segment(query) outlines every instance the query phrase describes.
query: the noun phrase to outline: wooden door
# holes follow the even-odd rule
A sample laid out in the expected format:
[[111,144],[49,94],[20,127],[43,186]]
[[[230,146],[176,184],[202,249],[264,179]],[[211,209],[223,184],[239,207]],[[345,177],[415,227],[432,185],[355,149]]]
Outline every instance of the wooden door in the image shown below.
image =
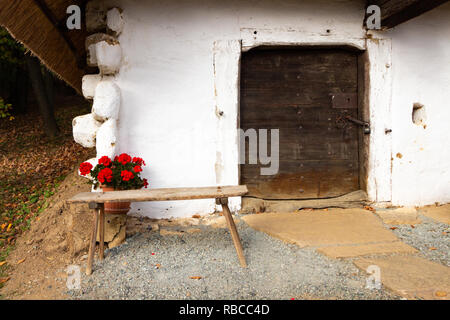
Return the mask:
[[[241,64],[240,126],[244,131],[248,129],[279,129],[279,170],[277,174],[269,176],[261,175],[260,168],[267,166],[247,164],[240,164],[241,182],[249,187],[249,195],[266,199],[294,199],[323,198],[339,196],[359,189],[358,127],[346,119],[347,116],[358,118],[357,98],[357,57],[355,53],[339,49],[306,50],[292,49],[268,49],[266,50],[253,50],[243,54]],[[248,157],[248,144],[245,151]]]

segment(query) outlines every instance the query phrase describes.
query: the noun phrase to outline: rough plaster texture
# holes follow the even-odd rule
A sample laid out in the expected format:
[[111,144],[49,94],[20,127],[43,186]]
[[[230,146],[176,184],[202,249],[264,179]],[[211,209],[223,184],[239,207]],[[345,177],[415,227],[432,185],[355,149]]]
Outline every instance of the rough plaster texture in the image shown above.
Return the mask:
[[91,148],[95,147],[96,143],[96,136],[97,132],[102,123],[93,118],[93,113],[75,117],[72,122],[73,128],[73,136],[75,141],[84,147]]
[[112,81],[101,81],[96,85],[95,91],[94,102],[92,108],[92,113],[95,119],[99,121],[105,121],[109,119],[118,119],[121,102],[121,95],[120,88]]
[[114,74],[118,72],[120,68],[122,60],[122,50],[120,44],[113,42],[105,41],[101,41],[95,44],[95,50],[96,61],[102,75],[109,75]]
[[[123,11],[123,30],[119,37],[123,54],[121,68],[115,80],[122,90],[123,104],[120,111],[119,138],[119,152],[127,152],[141,156],[151,165],[144,170],[144,176],[150,179],[151,187],[206,186],[238,181],[236,128],[238,124],[238,84],[239,44],[242,52],[261,45],[347,45],[368,51],[369,75],[368,95],[372,133],[369,138],[369,150],[367,192],[369,200],[380,203],[393,201],[395,205],[419,205],[428,203],[450,201],[450,173],[448,159],[450,148],[442,148],[447,135],[446,125],[450,110],[444,106],[449,100],[448,44],[442,40],[448,37],[449,5],[445,5],[386,33],[372,33],[372,39],[367,39],[362,25],[365,1],[349,0],[337,1],[230,1],[226,3],[216,0],[164,1],[107,0],[107,7],[120,7]],[[132,205],[132,211],[155,218],[188,216],[197,213],[202,214],[214,211],[216,207],[212,199],[195,201],[161,202]],[[428,125],[425,129],[412,123],[412,109],[415,102],[425,104]],[[240,207],[238,199],[231,202],[233,211]],[[106,54],[108,58],[119,59],[117,54]],[[399,152],[405,155],[401,159],[394,157]],[[418,70],[417,65],[426,65]],[[435,48],[431,54],[428,48]]]
[[121,9],[117,8],[111,8],[107,13],[107,25],[108,29],[114,32],[116,36],[120,34],[121,33],[123,29],[124,23],[121,11]]
[[92,74],[83,76],[82,81],[82,90],[83,96],[87,99],[93,99],[95,95],[95,90],[97,86],[101,80],[101,75]]
[[118,41],[113,36],[103,33],[97,33],[90,35],[86,38],[85,43],[85,48],[87,52],[87,64],[90,66],[97,66],[98,62],[97,63],[96,45],[98,42],[105,41],[109,43],[117,43],[118,45]]

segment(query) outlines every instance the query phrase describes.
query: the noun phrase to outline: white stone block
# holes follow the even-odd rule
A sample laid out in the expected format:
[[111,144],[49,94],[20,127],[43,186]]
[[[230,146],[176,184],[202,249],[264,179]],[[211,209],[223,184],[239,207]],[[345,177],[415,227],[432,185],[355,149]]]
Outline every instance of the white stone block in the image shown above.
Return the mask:
[[95,119],[99,121],[105,121],[109,119],[118,119],[119,112],[121,101],[121,94],[120,89],[114,82],[110,81],[100,81],[96,87],[95,91],[93,107],[92,108],[92,113]]
[[120,69],[121,64],[122,60],[122,50],[120,46],[117,42],[105,41],[101,41],[95,44],[95,51],[97,64],[100,70],[100,73],[105,75],[117,73]]
[[90,35],[86,38],[85,43],[85,48],[87,52],[87,62],[88,66],[97,66],[96,45],[98,42],[105,41],[112,44],[119,44],[119,43],[113,36],[103,33],[96,33],[91,35]]
[[111,8],[107,13],[107,26],[109,30],[113,31],[116,36],[117,36],[122,32],[124,24],[122,13],[122,10],[119,8]]
[[87,75],[83,76],[82,81],[82,90],[83,94],[86,99],[93,99],[95,94],[95,90],[97,86],[101,80],[101,75],[97,74],[90,74],[92,75]]
[[101,125],[101,123],[94,118],[92,114],[87,114],[74,118],[72,123],[73,127],[73,131],[74,141],[87,148],[91,148],[95,147],[96,143],[96,136],[97,132]]
[[113,158],[115,154],[117,138],[118,133],[117,128],[117,120],[111,119],[103,123],[97,133],[96,143],[97,159],[103,156],[107,156]]

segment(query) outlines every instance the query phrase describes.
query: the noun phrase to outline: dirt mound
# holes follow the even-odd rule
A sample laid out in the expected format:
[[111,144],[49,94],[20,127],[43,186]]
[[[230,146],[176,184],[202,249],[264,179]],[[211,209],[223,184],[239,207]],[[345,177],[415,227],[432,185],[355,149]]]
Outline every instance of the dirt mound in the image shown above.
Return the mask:
[[73,171],[62,183],[57,192],[50,200],[50,206],[32,222],[30,229],[18,239],[14,250],[7,259],[8,264],[12,270],[10,279],[1,291],[2,295],[9,299],[59,299],[64,298],[67,277],[65,269],[69,264],[82,264],[88,249],[89,233],[91,228],[92,218],[86,205],[66,204],[66,200],[80,192],[90,191],[90,187],[84,178],[78,176],[77,171]]

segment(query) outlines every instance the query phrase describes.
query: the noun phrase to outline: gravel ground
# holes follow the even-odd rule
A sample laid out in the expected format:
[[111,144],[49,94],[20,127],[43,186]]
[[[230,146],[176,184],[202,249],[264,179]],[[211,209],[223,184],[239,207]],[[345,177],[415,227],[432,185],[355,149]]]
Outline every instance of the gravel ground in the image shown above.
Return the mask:
[[[243,222],[238,227],[249,267],[243,270],[239,265],[235,250],[227,230],[201,226],[202,232],[196,233],[185,233],[181,236],[161,236],[158,231],[138,234],[130,238],[122,245],[107,251],[105,261],[94,264],[94,273],[89,277],[83,275],[81,289],[67,292],[75,299],[293,299],[396,299],[400,298],[384,290],[370,290],[365,288],[366,275],[360,271],[349,261],[345,261],[330,259],[307,248],[301,249],[294,245],[288,245],[263,233],[251,229]],[[193,279],[189,277],[201,277],[201,279]]]
[[[414,247],[420,251],[420,255],[429,260],[437,262],[450,267],[450,229],[449,225],[441,223],[420,214],[419,217],[422,221],[422,223],[414,225],[414,227],[410,225],[394,225],[398,228],[393,231],[396,236],[406,243]],[[386,227],[392,227],[391,225]]]

